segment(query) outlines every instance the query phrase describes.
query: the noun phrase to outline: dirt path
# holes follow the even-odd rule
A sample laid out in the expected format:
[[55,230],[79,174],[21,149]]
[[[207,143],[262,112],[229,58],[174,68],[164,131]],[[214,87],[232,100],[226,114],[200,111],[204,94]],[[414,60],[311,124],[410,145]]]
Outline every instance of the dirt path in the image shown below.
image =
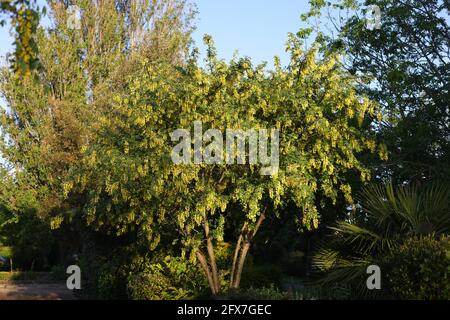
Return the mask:
[[21,284],[15,283],[8,283],[0,283],[0,300],[71,300],[75,299],[73,293],[63,284],[22,283]]

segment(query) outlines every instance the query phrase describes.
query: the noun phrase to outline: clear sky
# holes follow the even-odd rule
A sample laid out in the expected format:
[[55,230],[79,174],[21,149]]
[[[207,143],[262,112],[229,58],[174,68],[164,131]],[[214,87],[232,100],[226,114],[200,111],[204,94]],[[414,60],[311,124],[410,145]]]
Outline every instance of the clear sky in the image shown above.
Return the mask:
[[250,56],[255,63],[266,61],[271,65],[274,55],[279,55],[284,65],[288,63],[288,58],[284,50],[288,32],[297,32],[301,26],[300,14],[307,11],[308,1],[304,0],[196,0],[199,12],[196,31],[193,36],[196,43],[202,50],[202,38],[205,33],[209,34],[213,37],[220,57],[228,60],[232,58],[236,49],[241,56]]
[[[250,56],[256,64],[266,60],[271,66],[274,54],[280,56],[283,64],[287,64],[288,58],[284,50],[284,46],[288,32],[297,32],[300,26],[300,14],[307,10],[307,0],[193,0],[197,5],[199,13],[197,19],[197,29],[194,35],[195,44],[204,52],[202,41],[203,35],[207,33],[213,36],[220,57],[227,60],[231,59],[236,49],[241,56]],[[2,27],[0,31],[0,55],[4,56],[6,52],[11,50],[12,39],[9,34],[9,27]]]
[[12,41],[13,41],[9,34],[10,27],[9,24],[2,27],[0,27],[0,56],[3,57],[4,57],[5,53],[11,50],[12,46]]

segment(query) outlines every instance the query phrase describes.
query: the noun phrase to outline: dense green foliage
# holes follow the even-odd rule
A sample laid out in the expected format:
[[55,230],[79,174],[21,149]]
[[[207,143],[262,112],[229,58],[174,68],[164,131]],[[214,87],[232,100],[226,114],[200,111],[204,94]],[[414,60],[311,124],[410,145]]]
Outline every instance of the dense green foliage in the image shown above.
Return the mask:
[[404,299],[419,299],[430,300],[435,299],[446,300],[450,300],[450,244],[448,238],[437,240],[429,236],[427,237],[413,238],[409,239],[393,252],[387,263],[391,268],[388,273],[387,277],[388,285],[392,292],[393,297]]
[[33,270],[36,266],[37,269],[48,267],[48,257],[53,245],[54,238],[47,224],[39,218],[36,211],[37,205],[32,191],[24,189],[16,189],[10,177],[2,170],[0,175],[3,175],[0,181],[1,196],[0,207],[0,236],[1,244],[12,247],[10,258],[12,258],[16,266]]
[[[389,184],[385,186],[371,186],[364,189],[361,199],[362,212],[356,215],[352,221],[342,221],[332,228],[335,232],[323,245],[314,256],[313,265],[321,272],[327,272],[325,276],[318,281],[323,284],[342,283],[352,286],[360,296],[369,295],[368,291],[363,280],[366,276],[366,267],[372,264],[383,266],[384,274],[389,280],[385,289],[375,293],[388,297],[393,294],[395,298],[411,298],[410,293],[418,289],[417,297],[430,299],[436,296],[430,294],[434,286],[447,286],[448,261],[446,259],[447,241],[438,242],[439,237],[450,234],[450,190],[442,185],[395,187]],[[444,291],[435,294],[444,297]]]
[[[448,179],[450,175],[450,158],[449,95],[450,55],[449,46],[450,30],[449,23],[450,3],[445,0],[409,0],[405,1],[373,0],[362,1],[350,0],[329,1],[311,1],[312,5],[310,13],[303,18],[311,20],[322,17],[322,24],[301,34],[307,36],[315,28],[323,44],[323,50],[328,53],[336,51],[345,52],[347,69],[353,74],[363,75],[367,81],[359,90],[381,105],[383,119],[375,126],[377,134],[386,144],[390,153],[389,161],[381,163],[375,161],[374,165],[377,175],[387,177],[399,183],[418,180]],[[371,5],[377,5],[381,12],[381,28],[373,30],[367,29],[366,10]],[[333,36],[326,32],[325,25],[334,30]]]
[[[330,230],[336,234],[332,244],[319,252],[314,263],[322,270],[333,270],[322,279],[326,283],[336,281],[343,286],[351,287],[352,296],[361,296],[367,294],[364,287],[365,268],[372,263],[386,264],[387,269],[401,261],[406,266],[391,277],[394,293],[383,292],[385,297],[390,295],[395,298],[417,298],[432,299],[438,296],[445,298],[445,292],[430,294],[433,286],[446,286],[445,260],[440,250],[427,262],[427,250],[415,251],[413,238],[425,234],[448,234],[449,208],[449,198],[445,190],[450,172],[449,149],[449,46],[450,29],[448,24],[449,2],[436,0],[381,1],[318,1],[311,1],[311,11],[303,16],[304,21],[312,22],[310,28],[304,29],[298,34],[306,41],[314,32],[322,44],[321,51],[325,56],[337,52],[346,52],[345,65],[349,73],[362,75],[366,80],[358,89],[380,105],[382,117],[372,128],[375,134],[386,144],[389,154],[389,160],[381,162],[366,156],[364,162],[374,169],[374,177],[385,182],[390,179],[394,185],[383,191],[379,188],[367,189],[359,203],[363,208],[362,213],[358,211]],[[380,28],[368,28],[366,13],[370,5],[377,5],[381,11]],[[439,187],[418,187],[414,182],[430,184],[437,180],[445,183]],[[434,270],[420,275],[411,269],[419,261],[424,270]],[[423,288],[418,288],[418,278],[425,283]],[[390,263],[386,262],[384,255],[392,256]],[[412,184],[409,188],[403,189],[404,184]],[[394,192],[396,184],[402,186]],[[432,263],[433,258],[441,263]],[[429,247],[435,246],[430,242]]]
[[128,282],[128,289],[129,297],[133,299],[148,300],[167,300],[190,299],[197,297],[205,293],[207,288],[207,283],[206,283],[199,267],[183,258],[176,258],[167,256],[159,263],[148,264],[141,273],[130,275]]
[[[184,59],[192,30],[191,21],[195,11],[184,1],[146,1],[139,3],[124,1],[103,1],[99,3],[81,0],[68,2],[48,1],[49,17],[53,23],[46,30],[42,27],[36,30],[34,37],[38,48],[40,68],[32,70],[33,77],[17,78],[15,72],[6,66],[1,67],[0,92],[6,104],[0,111],[0,149],[2,160],[0,198],[2,219],[0,223],[3,235],[12,238],[13,233],[5,228],[9,222],[26,221],[25,216],[48,230],[50,225],[58,239],[57,256],[62,264],[73,263],[72,255],[84,253],[82,261],[91,266],[95,266],[95,239],[79,213],[83,195],[65,198],[63,188],[68,172],[81,159],[80,148],[95,136],[95,120],[100,114],[110,112],[102,99],[116,88],[121,88],[123,76],[139,67],[136,61],[145,58],[151,60],[164,60],[176,64],[181,63]],[[79,30],[68,23],[71,18],[67,9],[68,4],[78,6],[82,11]],[[65,216],[65,223],[52,217]]]

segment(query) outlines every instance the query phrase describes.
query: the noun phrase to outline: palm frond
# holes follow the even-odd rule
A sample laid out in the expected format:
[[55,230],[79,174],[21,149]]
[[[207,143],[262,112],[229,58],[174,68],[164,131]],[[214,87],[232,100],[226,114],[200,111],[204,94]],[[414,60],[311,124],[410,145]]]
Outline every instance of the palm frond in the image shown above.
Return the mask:
[[384,257],[390,254],[408,238],[413,236],[430,235],[437,236],[450,234],[450,188],[438,183],[426,186],[412,185],[394,187],[391,182],[385,185],[375,184],[365,187],[358,198],[364,219],[360,219],[353,222],[341,221],[334,226],[329,228],[335,232],[331,240],[320,245],[312,260],[314,269],[325,274],[319,281],[323,286],[338,282],[350,284],[365,296],[367,289],[360,281],[365,274],[367,265],[383,261]]

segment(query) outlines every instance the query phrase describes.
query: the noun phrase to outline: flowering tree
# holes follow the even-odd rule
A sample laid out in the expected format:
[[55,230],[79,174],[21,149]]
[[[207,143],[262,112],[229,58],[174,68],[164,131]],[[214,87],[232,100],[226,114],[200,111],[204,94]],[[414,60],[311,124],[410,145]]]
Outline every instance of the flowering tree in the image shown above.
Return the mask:
[[[376,114],[373,103],[355,94],[356,78],[343,71],[337,55],[319,59],[316,50],[303,51],[297,38],[291,36],[288,46],[292,58],[287,70],[280,67],[279,61],[275,58],[275,70],[267,72],[264,65],[254,67],[249,59],[234,60],[228,63],[218,60],[210,37],[206,36],[205,41],[208,46],[207,68],[199,68],[195,51],[186,65],[175,67],[168,64],[143,61],[139,72],[129,76],[123,92],[110,101],[110,113],[100,119],[99,139],[84,151],[83,164],[65,186],[66,192],[83,192],[88,195],[85,210],[87,221],[100,229],[105,228],[120,234],[135,230],[149,241],[150,249],[156,246],[161,236],[169,227],[176,231],[174,239],[180,239],[186,252],[202,266],[213,295],[219,294],[224,284],[216,262],[215,247],[224,240],[235,241],[234,251],[228,271],[230,288],[239,288],[242,272],[252,241],[268,215],[277,215],[289,204],[296,204],[299,224],[310,229],[318,227],[320,219],[314,196],[320,192],[334,201],[341,192],[348,203],[352,203],[351,188],[345,181],[345,174],[350,170],[358,170],[363,181],[369,179],[369,172],[357,160],[357,154],[366,149],[386,157],[384,150],[359,128]],[[227,129],[245,130],[276,129],[280,132],[278,171],[271,175],[260,175],[261,163],[250,163],[247,157],[240,163],[209,163],[198,161],[182,164],[173,162],[173,133],[179,129],[192,130],[195,121],[201,122],[204,130],[217,129],[225,135]],[[207,152],[212,144],[212,139],[207,139],[200,150]],[[223,152],[229,157],[230,150],[215,149],[217,153]],[[231,234],[225,233],[230,228]]]
[[[26,76],[30,75],[32,69],[36,69],[39,64],[37,56],[38,54],[38,50],[34,36],[36,32],[39,21],[39,15],[41,12],[45,15],[45,6],[41,11],[39,7],[35,5],[35,0],[0,0],[0,14],[5,14],[10,16],[11,25],[14,29],[15,33],[15,51],[13,61],[13,67],[17,76]],[[4,26],[6,22],[5,20],[0,20],[0,25]]]

